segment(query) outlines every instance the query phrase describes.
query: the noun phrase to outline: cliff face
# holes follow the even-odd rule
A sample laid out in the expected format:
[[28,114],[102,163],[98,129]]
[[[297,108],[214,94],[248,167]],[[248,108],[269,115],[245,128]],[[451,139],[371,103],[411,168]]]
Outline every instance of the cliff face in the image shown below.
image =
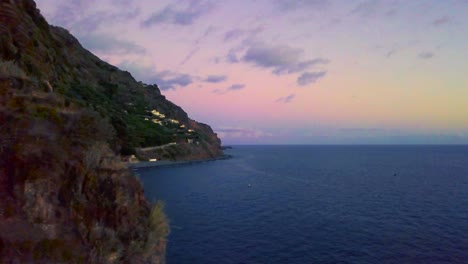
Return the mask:
[[[134,153],[136,148],[158,145],[174,141],[182,142],[185,138],[196,139],[200,144],[178,144],[181,149],[176,158],[197,154],[197,158],[221,155],[220,142],[209,126],[192,121],[181,108],[166,100],[156,85],[148,85],[135,81],[130,74],[104,62],[83,48],[76,39],[64,29],[50,26],[40,14],[32,0],[0,0],[0,263],[163,263],[168,225],[160,204],[150,205],[145,199],[141,185],[120,160],[119,153],[128,154]],[[165,119],[158,121],[177,120],[177,126],[166,124],[156,124],[152,110],[156,110],[165,115]]]

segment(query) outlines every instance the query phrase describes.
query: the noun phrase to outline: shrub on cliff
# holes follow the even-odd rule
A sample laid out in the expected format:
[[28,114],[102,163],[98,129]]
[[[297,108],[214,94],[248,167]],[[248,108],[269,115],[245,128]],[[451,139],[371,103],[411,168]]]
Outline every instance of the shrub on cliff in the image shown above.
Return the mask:
[[165,205],[159,200],[152,208],[148,220],[148,228],[149,232],[148,237],[146,244],[146,252],[150,252],[154,246],[159,244],[160,241],[165,239],[169,233],[169,229],[168,220],[165,215],[163,211]]

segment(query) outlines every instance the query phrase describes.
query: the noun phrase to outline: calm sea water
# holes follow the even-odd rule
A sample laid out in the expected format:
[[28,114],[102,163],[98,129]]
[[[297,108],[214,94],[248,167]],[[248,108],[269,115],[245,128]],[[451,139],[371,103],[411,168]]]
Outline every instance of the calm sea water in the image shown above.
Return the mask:
[[179,167],[148,169],[137,171],[145,187],[146,196],[151,200],[164,199],[172,230],[168,242],[167,260],[169,264],[176,263],[468,263],[468,146],[236,146],[227,152],[233,155],[233,159]]

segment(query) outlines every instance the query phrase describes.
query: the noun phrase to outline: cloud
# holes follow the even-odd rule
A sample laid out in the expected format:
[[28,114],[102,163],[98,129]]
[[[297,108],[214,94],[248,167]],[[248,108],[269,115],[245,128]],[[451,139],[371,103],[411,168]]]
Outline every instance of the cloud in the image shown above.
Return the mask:
[[320,79],[324,77],[327,73],[326,71],[321,71],[319,72],[306,72],[300,75],[297,80],[297,84],[301,86],[305,86],[309,84],[317,82]]
[[247,86],[244,84],[234,84],[227,88],[228,91],[235,91],[244,89]]
[[278,8],[282,11],[288,11],[307,8],[318,9],[322,9],[329,6],[330,3],[329,0],[276,0],[273,2],[275,2]]
[[224,41],[226,42],[237,39],[244,35],[244,31],[240,29],[234,29],[225,33],[224,37]]
[[362,18],[374,17],[380,13],[386,16],[394,16],[397,12],[396,8],[398,1],[380,0],[368,0],[360,3],[354,8],[350,12],[351,15],[356,15]]
[[272,69],[272,72],[277,75],[297,73],[308,69],[314,66],[326,64],[330,61],[326,59],[320,58],[309,60],[301,60],[304,52],[302,49],[294,48],[285,45],[271,46],[261,43],[257,43],[250,46],[241,60],[259,67]]
[[51,21],[53,24],[65,27],[70,30],[72,29],[71,26],[76,23],[76,21],[80,20],[79,17],[88,10],[94,1],[90,0],[84,0],[82,1],[68,1],[60,3],[55,10],[56,11],[51,13]]
[[79,38],[80,40],[86,48],[98,53],[105,54],[144,54],[147,52],[145,48],[132,42],[118,39],[112,36],[104,34],[89,34]]
[[102,1],[106,4],[100,6],[96,6],[95,1],[89,0],[83,0],[81,1],[61,1],[50,15],[50,19],[52,23],[66,28],[78,37],[94,33],[100,29],[105,28],[109,25],[114,25],[120,23],[127,23],[137,17],[140,13],[140,9],[135,7],[133,1],[124,0],[120,0],[116,2],[112,1]]
[[286,74],[290,74],[294,73],[301,72],[314,66],[319,65],[328,64],[329,61],[325,59],[321,58],[317,58],[315,59],[309,60],[296,63],[297,64],[289,65],[285,65],[277,67],[273,72],[274,74],[279,75]]
[[430,52],[423,52],[419,53],[418,57],[421,59],[430,59],[434,57],[434,53]]
[[292,102],[295,97],[295,94],[290,94],[290,95],[283,97],[278,98],[276,101],[278,103],[288,103]]
[[42,6],[47,17],[51,23],[65,28],[71,32],[83,45],[86,48],[101,55],[116,55],[137,54],[141,55],[147,53],[146,49],[136,43],[132,40],[125,40],[125,36],[112,33],[112,29],[120,26],[120,24],[129,22],[136,18],[140,13],[140,9],[130,0],[101,0],[97,6],[96,1],[88,0],[82,0],[80,1],[66,1],[44,2]]
[[119,68],[126,71],[129,71],[136,79],[141,80],[145,82],[148,82],[149,78],[150,77],[154,74],[155,68],[153,65],[147,64],[146,65],[142,62],[128,61],[124,61],[116,65]]
[[271,133],[265,132],[264,131],[247,128],[232,128],[226,127],[228,128],[216,128],[214,129],[220,138],[254,138],[267,137],[271,137],[272,135]]
[[223,75],[209,75],[206,79],[202,80],[205,82],[212,83],[218,83],[223,82],[227,80],[227,76]]
[[151,84],[157,84],[161,90],[174,90],[178,88],[185,87],[193,83],[194,79],[191,75],[187,74],[179,73],[168,71],[156,71],[154,65],[143,65],[140,63],[125,61],[118,65],[119,68],[129,71],[136,79]]
[[226,60],[227,62],[232,64],[237,63],[239,62],[238,55],[237,57],[237,52],[235,50],[231,49],[228,53],[227,57],[226,55]]
[[[243,47],[234,48],[230,50],[226,58],[227,62],[232,64],[241,62],[253,65],[260,68],[271,70],[272,74],[279,75],[302,73],[296,82],[301,86],[302,86],[315,82],[326,75],[326,71],[322,69],[324,65],[328,64],[329,60],[324,58],[304,59],[304,50],[299,48],[294,48],[287,45],[270,45],[258,42],[250,42],[245,48]],[[311,70],[313,67],[317,72],[305,72]]]
[[255,28],[246,30],[237,28],[226,32],[224,36],[224,42],[235,41],[233,40],[242,39],[240,38],[248,39],[253,37],[264,30],[263,27],[257,27]]
[[304,50],[292,48],[288,46],[269,46],[262,44],[250,46],[242,60],[252,63],[259,67],[270,68],[274,68],[280,66],[292,65],[296,64],[300,56]]
[[122,7],[127,7],[133,3],[133,0],[113,0],[113,4],[114,3],[117,5],[124,6]]
[[433,22],[432,20],[432,24],[437,27],[438,26],[439,26],[450,23],[451,21],[450,17],[445,16],[434,20]]
[[174,90],[179,87],[185,87],[193,83],[193,77],[187,74],[172,73],[174,72],[165,71],[165,72],[158,73],[153,76],[154,83],[156,83],[161,90]]
[[216,89],[212,91],[212,93],[220,95],[222,95],[230,92],[237,91],[244,89],[247,86],[244,84],[234,84],[224,89]]
[[162,10],[152,14],[152,15],[141,23],[143,27],[148,27],[152,26],[156,24],[170,24],[182,26],[186,26],[191,25],[198,19],[204,15],[212,10],[214,6],[210,1],[194,0],[195,1],[190,1],[188,5],[181,8],[176,6],[178,4],[170,4]]

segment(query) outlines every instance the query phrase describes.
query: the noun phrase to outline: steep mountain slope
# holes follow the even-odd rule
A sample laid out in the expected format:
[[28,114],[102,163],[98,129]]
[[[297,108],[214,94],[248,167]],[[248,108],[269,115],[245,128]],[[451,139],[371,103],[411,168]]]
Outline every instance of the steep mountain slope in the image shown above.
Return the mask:
[[[0,0],[0,263],[163,263],[168,225],[160,204],[150,205],[145,199],[141,185],[120,160],[119,153],[132,154],[137,148],[177,141],[178,152],[167,158],[178,159],[189,157],[215,157],[221,154],[219,140],[209,126],[192,121],[181,108],[166,100],[156,85],[148,85],[135,81],[130,74],[104,62],[86,50],[65,29],[49,26],[32,0]],[[165,115],[160,125],[152,121],[156,116],[153,110]],[[183,144],[188,139],[199,144]],[[168,121],[177,120],[178,124]]]
[[[124,154],[134,154],[136,148],[160,145],[176,141],[181,142],[188,137],[198,138],[199,146],[195,149],[192,145],[189,149],[196,152],[198,158],[202,157],[209,158],[221,155],[220,141],[209,126],[191,120],[185,112],[179,107],[165,99],[156,85],[146,85],[137,81],[127,72],[121,70],[101,60],[82,47],[78,41],[64,29],[57,27],[49,26],[36,8],[33,1],[1,1],[0,20],[0,59],[14,62],[42,86],[50,84],[55,93],[63,94],[70,102],[91,108],[98,112],[104,117],[108,118],[116,131],[116,137],[109,140],[114,150],[120,151]],[[194,135],[186,133],[178,127],[165,124],[158,125],[151,120],[156,118],[150,114],[153,109],[165,115],[167,120],[173,119],[179,121],[179,126],[184,124],[186,132],[190,129],[194,131]],[[183,160],[184,156],[168,157]]]

